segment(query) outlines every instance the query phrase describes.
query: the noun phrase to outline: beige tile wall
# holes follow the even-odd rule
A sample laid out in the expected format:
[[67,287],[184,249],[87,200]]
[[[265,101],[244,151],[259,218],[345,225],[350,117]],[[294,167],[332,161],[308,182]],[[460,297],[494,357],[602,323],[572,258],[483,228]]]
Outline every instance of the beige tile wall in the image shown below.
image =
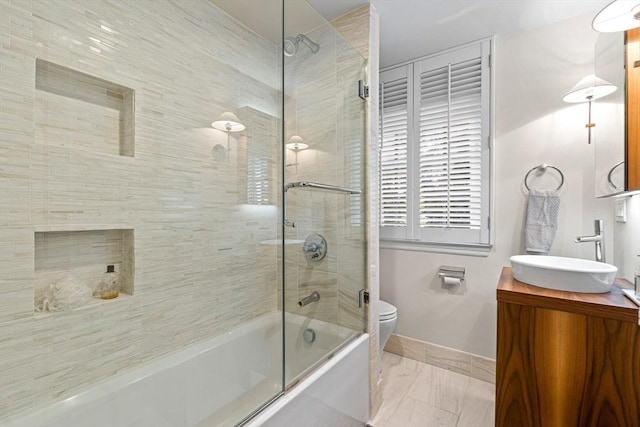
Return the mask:
[[[276,309],[276,246],[259,244],[277,236],[278,211],[275,206],[247,205],[247,160],[249,155],[270,155],[271,169],[279,165],[278,128],[281,91],[278,53],[274,46],[232,20],[208,1],[139,0],[135,1],[0,0],[0,413],[4,416],[38,407],[70,395],[102,379],[193,343],[223,332],[259,314]],[[131,295],[78,310],[41,316],[34,313],[36,232],[86,230],[99,241],[100,230],[133,230],[135,267]],[[60,99],[58,94],[35,89],[37,58],[132,90],[135,94],[135,150],[126,153],[112,139],[115,126],[132,127],[132,122],[120,120],[116,107],[109,111],[78,99]],[[246,121],[247,131],[230,136],[229,162],[214,159],[212,149],[217,143],[226,147],[227,135],[208,126],[223,111],[233,111]],[[53,260],[55,247],[38,246],[44,259]],[[89,144],[79,144],[70,136],[80,133]],[[277,189],[280,174],[275,172],[272,178]],[[97,123],[99,114],[104,114],[108,122]],[[57,112],[65,114],[56,122]]]

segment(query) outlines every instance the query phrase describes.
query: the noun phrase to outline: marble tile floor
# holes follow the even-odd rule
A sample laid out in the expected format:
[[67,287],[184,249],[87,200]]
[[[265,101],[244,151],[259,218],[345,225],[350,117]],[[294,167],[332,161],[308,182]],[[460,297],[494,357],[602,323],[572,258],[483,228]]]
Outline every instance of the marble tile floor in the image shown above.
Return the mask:
[[370,424],[373,427],[489,427],[494,426],[495,385],[454,372],[390,353],[384,352],[382,358],[382,387],[383,401],[380,410]]

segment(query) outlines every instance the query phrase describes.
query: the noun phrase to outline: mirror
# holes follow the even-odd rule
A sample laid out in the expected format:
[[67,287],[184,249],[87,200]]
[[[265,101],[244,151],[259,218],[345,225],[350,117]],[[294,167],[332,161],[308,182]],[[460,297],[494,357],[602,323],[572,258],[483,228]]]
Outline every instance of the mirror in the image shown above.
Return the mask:
[[640,191],[640,101],[640,40],[640,27],[624,32],[599,34],[595,45],[595,75],[612,83],[619,88],[615,93],[594,102],[594,116],[597,123],[595,130],[595,188],[597,197],[604,197],[631,191]]
[[626,171],[625,154],[625,85],[624,32],[617,33],[600,33],[595,44],[595,52],[594,71],[597,76],[615,85],[618,89],[613,93],[594,102],[593,107],[593,115],[596,125],[594,129],[595,159],[595,185],[596,197],[608,196],[625,191],[625,175]]
[[640,28],[635,28],[626,32],[626,58],[627,70],[626,77],[626,133],[627,137],[626,146],[626,162],[627,166],[626,177],[626,191],[636,191],[640,190]]

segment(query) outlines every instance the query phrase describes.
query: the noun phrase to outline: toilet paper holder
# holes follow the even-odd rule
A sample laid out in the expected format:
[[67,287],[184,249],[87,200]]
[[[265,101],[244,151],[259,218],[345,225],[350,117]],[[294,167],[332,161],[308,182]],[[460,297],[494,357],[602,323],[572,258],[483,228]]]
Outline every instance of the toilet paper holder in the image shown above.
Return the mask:
[[441,265],[438,271],[438,277],[440,277],[443,285],[458,284],[465,279],[465,267],[451,266]]

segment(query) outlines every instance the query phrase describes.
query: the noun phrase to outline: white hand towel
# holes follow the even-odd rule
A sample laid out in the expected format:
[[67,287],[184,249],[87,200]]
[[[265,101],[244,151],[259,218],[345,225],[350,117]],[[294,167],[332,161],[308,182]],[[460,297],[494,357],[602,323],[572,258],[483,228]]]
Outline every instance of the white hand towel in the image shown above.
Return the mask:
[[556,234],[560,201],[560,199],[556,190],[548,190],[544,191],[536,190],[530,190],[528,199],[525,226],[525,247],[527,252],[533,254],[548,254]]

